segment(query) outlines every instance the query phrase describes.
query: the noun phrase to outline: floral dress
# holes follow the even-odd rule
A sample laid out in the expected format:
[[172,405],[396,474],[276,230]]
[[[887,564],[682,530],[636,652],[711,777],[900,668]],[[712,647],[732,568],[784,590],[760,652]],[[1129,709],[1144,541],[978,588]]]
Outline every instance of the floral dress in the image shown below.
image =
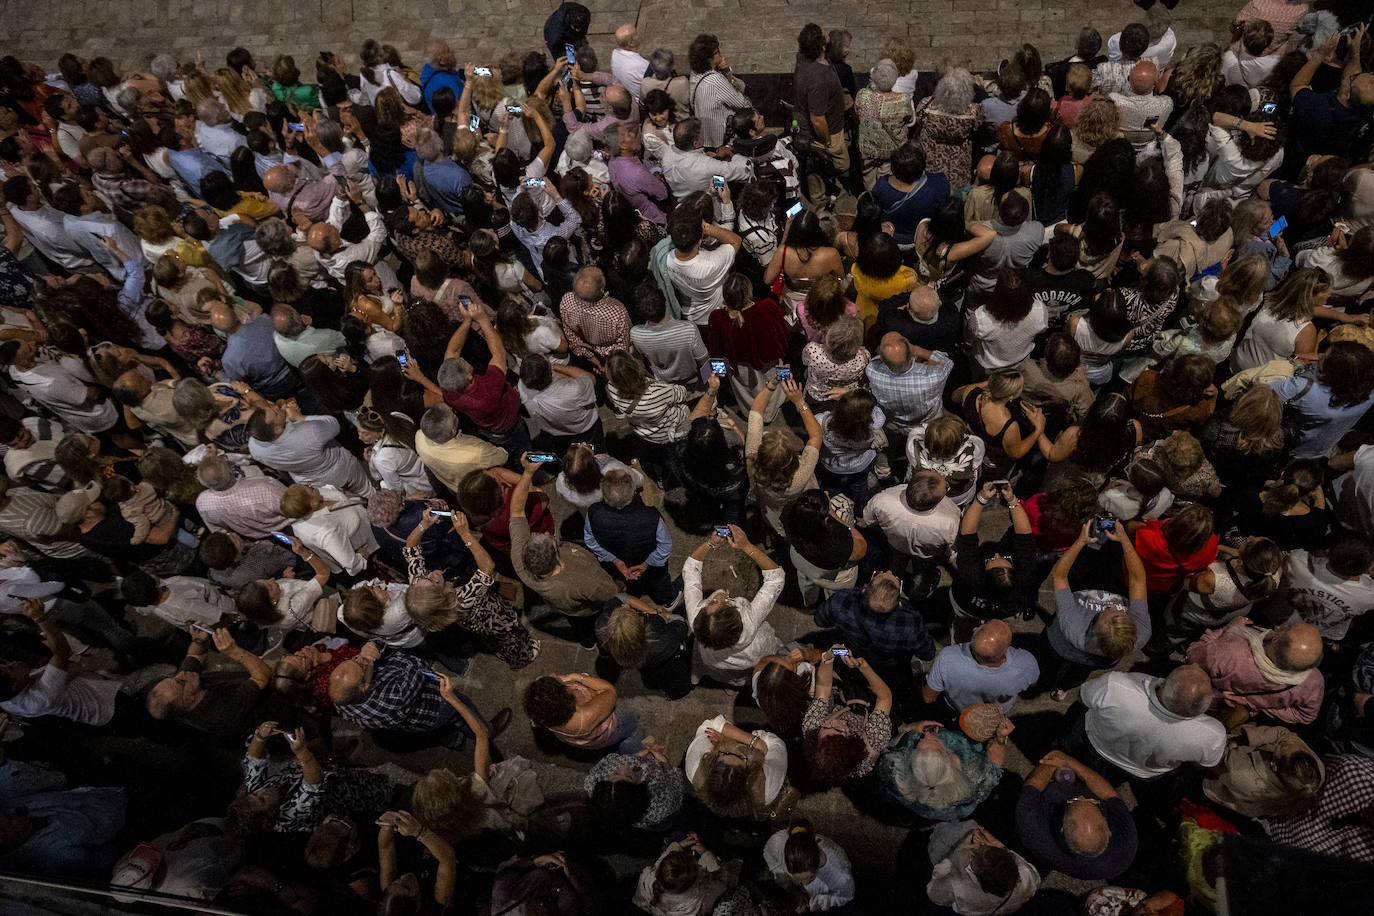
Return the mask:
[[31,278],[23,266],[7,248],[0,248],[0,306],[11,308],[28,308],[33,288]]
[[[539,643],[521,620],[517,610],[506,600],[493,590],[496,580],[494,576],[477,569],[467,583],[457,590],[460,612],[457,623],[481,638],[488,644],[495,655],[513,669],[522,668],[531,663],[538,654]],[[412,585],[420,581],[434,582],[437,576],[428,570],[421,548],[404,547],[403,551]]]
[[648,790],[649,802],[645,814],[632,825],[638,829],[657,830],[668,826],[682,807],[687,786],[686,777],[681,769],[635,755],[612,753],[595,763],[584,779],[584,788],[589,798],[598,784],[609,780],[624,765],[632,766],[641,773]]
[[852,772],[849,778],[858,778],[866,775],[873,770],[881,753],[885,750],[892,736],[892,724],[889,714],[876,710],[869,711],[866,716],[859,713],[854,706],[836,704],[833,690],[830,696],[813,698],[807,709],[802,722],[802,733],[805,738],[817,732],[833,719],[836,725],[843,727],[848,734],[862,738],[867,749],[866,756]]
[[245,780],[240,792],[247,794],[268,786],[275,786],[280,790],[281,802],[270,827],[273,833],[311,833],[327,815],[374,814],[386,810],[392,791],[389,779],[383,774],[359,768],[330,768],[325,771],[323,783],[316,785],[304,783],[301,769],[293,763],[285,764],[246,755],[243,762]]
[[928,97],[917,108],[915,121],[919,146],[926,155],[926,172],[945,174],[952,189],[958,189],[971,184],[972,158],[972,137],[984,120],[982,107],[973,102],[963,113],[952,113],[932,107]]

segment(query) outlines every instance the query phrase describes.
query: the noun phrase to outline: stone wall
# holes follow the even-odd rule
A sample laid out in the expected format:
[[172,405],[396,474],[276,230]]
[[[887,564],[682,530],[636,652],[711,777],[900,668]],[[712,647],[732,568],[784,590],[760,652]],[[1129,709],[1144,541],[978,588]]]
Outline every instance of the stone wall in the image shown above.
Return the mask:
[[[53,4],[19,0],[0,0],[4,52],[34,60],[53,70],[60,54],[70,50],[87,57],[103,54],[134,67],[162,50],[190,60],[199,51],[211,66],[221,65],[226,50],[241,43],[265,61],[277,54],[292,53],[308,78],[316,52],[324,47],[340,52],[352,66],[362,41],[371,36],[399,47],[407,63],[419,67],[425,41],[433,34],[447,39],[463,63],[542,46],[542,23],[557,0],[100,0],[70,0]],[[611,34],[620,23],[636,22],[647,50],[662,45],[678,54],[685,72],[685,51],[692,37],[703,30],[716,33],[735,69],[747,73],[791,71],[797,30],[807,21],[848,28],[855,36],[851,62],[862,68],[872,65],[886,36],[900,35],[908,38],[924,70],[950,58],[979,69],[990,69],[1022,40],[1037,44],[1047,61],[1067,55],[1080,25],[1094,24],[1105,37],[1142,14],[1129,0],[877,0],[846,3],[786,0],[585,0],[593,12],[593,44],[607,59],[613,44]],[[1181,47],[1222,36],[1241,0],[1182,0],[1174,14]]]

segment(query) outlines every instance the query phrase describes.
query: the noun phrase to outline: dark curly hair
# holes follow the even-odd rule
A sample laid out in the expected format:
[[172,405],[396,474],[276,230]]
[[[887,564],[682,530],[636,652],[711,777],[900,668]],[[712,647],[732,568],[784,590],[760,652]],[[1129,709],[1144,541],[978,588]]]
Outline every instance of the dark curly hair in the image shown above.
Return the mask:
[[841,734],[829,734],[822,736],[819,731],[807,733],[804,739],[803,750],[812,775],[817,781],[830,786],[838,785],[849,779],[868,755],[868,749],[863,739],[857,735]]
[[527,715],[534,724],[543,728],[550,729],[565,725],[572,718],[576,711],[576,702],[572,693],[558,678],[551,676],[541,676],[529,685],[523,697],[522,704]]

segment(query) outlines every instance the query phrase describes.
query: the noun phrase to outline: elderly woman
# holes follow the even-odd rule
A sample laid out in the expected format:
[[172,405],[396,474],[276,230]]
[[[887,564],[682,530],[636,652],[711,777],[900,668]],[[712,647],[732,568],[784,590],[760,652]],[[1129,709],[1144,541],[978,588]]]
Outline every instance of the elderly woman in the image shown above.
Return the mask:
[[807,370],[806,401],[814,407],[819,408],[858,388],[865,379],[865,372],[871,356],[867,348],[863,346],[864,324],[858,317],[845,315],[835,321],[827,331],[824,343],[808,343],[803,351],[802,360]]
[[[892,735],[890,714],[893,698],[891,690],[874,669],[863,659],[854,657],[850,650],[836,647],[822,654],[812,693],[813,697],[802,723],[804,751],[812,776],[825,785],[837,785],[866,775],[873,769]],[[838,655],[849,668],[860,672],[874,697],[873,707],[843,695],[843,686],[834,684],[834,661]]]
[[539,655],[539,642],[530,632],[511,603],[495,589],[494,561],[470,530],[467,518],[461,511],[452,512],[452,527],[475,560],[477,568],[467,583],[457,590],[444,581],[440,572],[430,570],[420,546],[426,532],[439,519],[426,507],[418,524],[408,537],[403,553],[407,561],[410,584],[405,597],[405,608],[418,627],[434,635],[455,625],[477,636],[512,669],[523,668]]
[[292,484],[282,496],[280,510],[283,517],[292,520],[292,531],[298,539],[325,561],[332,573],[346,572],[351,575],[360,574],[366,567],[368,558],[379,548],[372,531],[364,501],[348,495],[330,485],[315,488],[302,484]]
[[887,800],[927,820],[955,821],[967,818],[994,790],[1001,778],[1012,722],[1004,718],[993,738],[985,744],[975,742],[959,731],[928,721],[903,726],[898,736],[883,753],[877,764],[881,793]]
[[951,68],[940,80],[934,92],[916,108],[914,130],[917,140],[926,157],[926,172],[945,174],[952,189],[960,189],[971,184],[972,162],[972,137],[983,122],[983,109],[974,99],[976,83],[967,69]]
[[878,177],[890,173],[889,161],[893,152],[907,140],[909,128],[915,118],[910,95],[893,91],[893,86],[900,75],[893,61],[883,58],[870,70],[870,84],[859,91],[854,101],[854,110],[858,117],[859,127],[859,147],[862,158],[865,189],[871,190]]
[[686,775],[695,793],[712,812],[721,817],[766,820],[785,812],[799,798],[796,790],[787,785],[787,747],[777,735],[761,730],[749,733],[727,721],[723,715],[701,722],[686,752],[684,764]]
[[246,454],[248,450],[248,421],[256,412],[269,406],[267,401],[242,382],[212,382],[208,385],[196,379],[183,379],[177,383],[173,393],[173,406],[187,428],[197,430],[202,441],[231,452]]

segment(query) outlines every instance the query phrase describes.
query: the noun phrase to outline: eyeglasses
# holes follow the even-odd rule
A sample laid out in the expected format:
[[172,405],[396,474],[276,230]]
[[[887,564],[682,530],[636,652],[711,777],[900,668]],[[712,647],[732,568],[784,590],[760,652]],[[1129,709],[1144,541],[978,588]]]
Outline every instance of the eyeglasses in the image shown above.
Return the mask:
[[934,736],[941,730],[941,726],[935,723],[931,723],[922,727],[920,730],[922,734]]

